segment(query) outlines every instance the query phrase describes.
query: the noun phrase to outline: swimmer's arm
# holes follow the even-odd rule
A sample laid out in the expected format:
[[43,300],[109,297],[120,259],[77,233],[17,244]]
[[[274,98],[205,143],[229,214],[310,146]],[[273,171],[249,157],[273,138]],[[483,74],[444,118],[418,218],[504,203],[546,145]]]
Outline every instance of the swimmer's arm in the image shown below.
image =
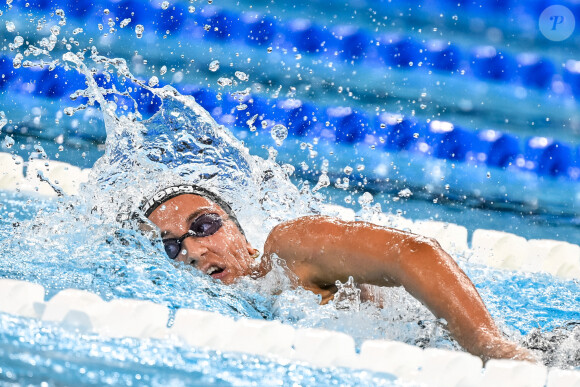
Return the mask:
[[300,279],[302,285],[309,288],[327,289],[333,287],[336,280],[344,282],[352,275],[356,282],[380,286],[402,286],[437,316],[446,320],[450,331],[456,340],[468,351],[483,358],[529,358],[529,354],[504,338],[491,317],[473,284],[452,258],[443,250],[435,240],[408,233],[363,222],[348,222],[326,217],[304,217],[277,226],[268,237],[265,247],[265,255],[276,253]]

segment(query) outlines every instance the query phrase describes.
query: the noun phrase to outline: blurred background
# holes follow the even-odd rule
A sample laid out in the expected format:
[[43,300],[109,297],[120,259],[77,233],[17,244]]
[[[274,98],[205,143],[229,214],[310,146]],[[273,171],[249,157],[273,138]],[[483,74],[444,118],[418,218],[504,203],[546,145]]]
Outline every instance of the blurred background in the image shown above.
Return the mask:
[[[412,219],[432,219],[464,225],[471,231],[477,228],[498,229],[531,238],[551,238],[580,244],[580,115],[575,98],[580,95],[580,60],[577,49],[580,39],[574,16],[580,16],[580,2],[572,0],[555,3],[543,0],[437,1],[353,1],[317,0],[288,2],[264,1],[86,1],[16,0],[3,5],[1,34],[4,41],[0,65],[0,151],[31,158],[57,159],[85,168],[91,166],[104,150],[105,128],[97,106],[72,112],[86,102],[78,91],[86,87],[82,75],[58,65],[67,50],[89,57],[93,46],[100,56],[125,58],[133,75],[152,86],[170,85],[182,93],[192,95],[217,121],[231,130],[256,155],[286,164],[296,185],[310,187],[328,202],[361,211],[397,213]],[[126,99],[116,97],[119,112],[140,112],[146,119],[156,112],[160,104],[147,91],[134,89],[115,71],[97,66],[95,78],[100,86],[126,91]]]

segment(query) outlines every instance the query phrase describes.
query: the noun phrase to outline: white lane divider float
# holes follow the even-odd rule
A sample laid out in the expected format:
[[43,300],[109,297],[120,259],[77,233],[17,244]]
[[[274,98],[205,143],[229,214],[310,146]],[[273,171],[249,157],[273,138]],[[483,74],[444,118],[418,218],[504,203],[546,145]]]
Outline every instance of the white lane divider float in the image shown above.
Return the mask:
[[[0,279],[0,312],[35,318],[57,323],[69,329],[100,334],[109,337],[166,338],[177,337],[192,346],[277,357],[304,362],[320,367],[341,366],[390,373],[404,380],[436,386],[547,386],[580,387],[580,371],[566,371],[523,362],[503,360],[492,360],[483,369],[480,359],[467,353],[434,349],[423,350],[400,342],[380,341],[365,341],[359,354],[355,354],[353,338],[342,333],[313,329],[298,329],[276,322],[241,319],[237,321],[217,313],[185,309],[177,310],[172,327],[167,327],[169,312],[165,307],[151,302],[138,300],[114,300],[107,303],[95,294],[72,289],[63,290],[48,301],[44,302],[44,290],[41,285],[14,280]],[[475,230],[469,248],[467,230],[462,226],[432,221],[413,221],[397,216],[380,214],[370,220],[378,224],[406,230],[437,239],[444,249],[453,254],[461,255],[477,263],[504,269],[547,273],[567,279],[580,279],[580,247],[566,242],[547,240],[529,240],[513,234],[490,230]],[[83,170],[65,163],[45,160],[28,161],[26,178],[23,173],[24,162],[20,157],[0,152],[0,189],[33,192],[48,196],[56,196],[55,191],[38,177],[38,171],[67,194],[76,195],[81,184],[88,181],[89,170]],[[347,220],[355,220],[355,211],[338,206],[327,205],[324,211]],[[191,329],[192,325],[204,329]]]
[[44,300],[44,288],[40,285],[28,282],[0,278],[0,312],[24,317],[40,319],[49,324],[54,323],[67,329],[82,333],[95,333],[108,337],[126,337],[168,340],[172,342],[184,342],[188,345],[221,351],[249,353],[269,357],[278,360],[300,362],[316,367],[345,367],[391,374],[403,381],[431,386],[462,386],[481,387],[485,386],[534,387],[578,387],[580,382],[580,371],[563,370],[530,363],[510,360],[490,360],[484,368],[481,359],[467,353],[433,348],[423,350],[415,346],[393,341],[371,340],[363,342],[359,355],[355,351],[354,339],[348,335],[338,332],[309,328],[297,329],[276,321],[242,319],[236,320],[217,313],[180,308],[176,313],[173,325],[168,327],[169,311],[166,307],[148,301],[128,299],[117,299],[107,302],[90,292],[73,289],[63,290],[48,300]]

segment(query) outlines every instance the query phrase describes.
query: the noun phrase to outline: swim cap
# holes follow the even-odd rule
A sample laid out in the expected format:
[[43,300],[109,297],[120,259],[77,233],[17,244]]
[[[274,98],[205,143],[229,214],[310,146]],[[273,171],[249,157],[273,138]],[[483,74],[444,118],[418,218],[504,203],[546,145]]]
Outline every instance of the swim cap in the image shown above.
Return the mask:
[[159,191],[150,198],[144,198],[139,206],[139,210],[148,218],[152,212],[165,202],[175,197],[185,194],[192,194],[204,197],[217,204],[223,209],[234,222],[243,235],[245,234],[230,205],[226,202],[218,195],[204,188],[194,185],[179,185],[175,186],[170,186]]

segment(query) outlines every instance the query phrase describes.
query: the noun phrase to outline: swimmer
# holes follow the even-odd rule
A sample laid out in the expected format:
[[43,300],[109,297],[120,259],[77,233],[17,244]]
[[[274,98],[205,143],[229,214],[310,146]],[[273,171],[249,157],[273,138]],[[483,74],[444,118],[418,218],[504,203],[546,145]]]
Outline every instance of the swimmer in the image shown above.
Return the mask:
[[197,186],[183,185],[163,189],[140,205],[142,212],[159,230],[167,255],[172,259],[194,267],[225,284],[230,284],[242,276],[262,277],[272,268],[272,255],[278,256],[295,276],[298,285],[321,296],[322,304],[331,301],[336,290],[335,281],[346,282],[351,275],[356,283],[382,287],[401,286],[439,318],[445,319],[450,333],[464,349],[486,361],[492,358],[505,358],[534,361],[534,356],[525,349],[504,338],[489,313],[473,284],[450,255],[443,250],[436,240],[405,232],[360,221],[350,222],[324,216],[308,216],[285,222],[273,228],[268,236],[263,249],[264,253],[258,265],[254,264],[260,252],[247,241],[243,231],[229,204],[212,192]]

